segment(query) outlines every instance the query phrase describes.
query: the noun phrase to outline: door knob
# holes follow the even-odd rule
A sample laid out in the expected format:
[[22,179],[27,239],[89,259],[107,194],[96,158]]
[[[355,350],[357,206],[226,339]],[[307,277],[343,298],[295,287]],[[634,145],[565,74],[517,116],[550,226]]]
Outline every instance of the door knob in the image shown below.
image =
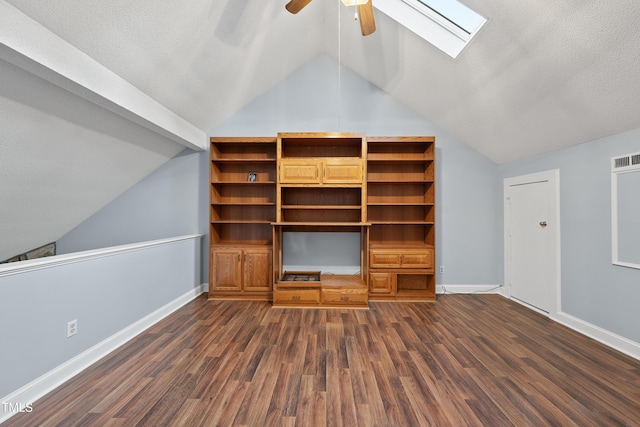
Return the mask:
[[542,221],[538,224],[542,227],[546,227],[547,226],[547,222],[546,221]]

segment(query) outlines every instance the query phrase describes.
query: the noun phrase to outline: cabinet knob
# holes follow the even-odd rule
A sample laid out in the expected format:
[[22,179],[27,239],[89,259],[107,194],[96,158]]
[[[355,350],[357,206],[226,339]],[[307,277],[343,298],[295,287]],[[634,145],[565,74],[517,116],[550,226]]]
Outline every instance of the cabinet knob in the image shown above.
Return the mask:
[[546,227],[547,226],[547,222],[546,221],[542,221],[538,224],[542,227]]

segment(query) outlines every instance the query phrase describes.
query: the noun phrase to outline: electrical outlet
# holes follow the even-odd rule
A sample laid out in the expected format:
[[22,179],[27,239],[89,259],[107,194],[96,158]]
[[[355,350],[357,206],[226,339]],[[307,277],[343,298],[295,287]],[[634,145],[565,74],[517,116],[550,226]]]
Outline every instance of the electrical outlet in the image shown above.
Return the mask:
[[439,271],[440,274],[444,274],[444,266],[440,266]]
[[76,334],[77,333],[78,323],[77,319],[74,319],[74,320],[67,322],[67,338],[72,336]]

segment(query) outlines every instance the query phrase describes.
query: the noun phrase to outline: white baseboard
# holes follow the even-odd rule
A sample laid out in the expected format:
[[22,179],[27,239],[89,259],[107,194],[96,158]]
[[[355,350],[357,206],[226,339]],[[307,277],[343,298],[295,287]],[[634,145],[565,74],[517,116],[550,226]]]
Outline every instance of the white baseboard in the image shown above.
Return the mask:
[[498,284],[491,284],[487,285],[483,284],[482,285],[478,284],[466,284],[462,285],[450,284],[441,284],[436,286],[436,294],[466,294],[483,293],[496,294],[501,292],[502,287]]
[[638,343],[616,334],[563,312],[550,315],[551,319],[599,342],[625,354],[635,359],[640,360],[640,343]]
[[10,394],[0,399],[0,424],[17,413],[6,410],[8,408],[23,408],[27,405],[32,405],[37,400],[78,374],[91,365],[129,341],[207,290],[208,285],[204,283],[188,292],[136,322],[121,330],[113,335],[69,360]]
[[499,293],[504,297],[522,305],[534,311],[536,311],[565,326],[575,331],[593,339],[605,345],[623,353],[635,359],[640,360],[640,344],[621,336],[561,311],[557,313],[546,313],[530,305],[516,299],[511,298],[504,287],[503,292]]

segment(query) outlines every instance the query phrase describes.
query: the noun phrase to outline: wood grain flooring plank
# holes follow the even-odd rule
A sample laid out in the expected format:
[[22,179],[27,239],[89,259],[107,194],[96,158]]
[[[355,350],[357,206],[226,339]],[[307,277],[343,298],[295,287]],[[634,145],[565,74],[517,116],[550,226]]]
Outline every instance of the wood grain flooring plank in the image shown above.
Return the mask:
[[354,388],[350,369],[339,369],[337,373],[338,377],[341,421],[341,425],[355,426],[358,424],[356,407],[354,395]]
[[326,415],[327,426],[343,426],[342,419],[339,370],[340,369],[336,350],[327,349],[326,354],[326,379],[327,383],[326,398],[326,403],[327,417]]
[[291,363],[284,363],[280,362],[277,374],[277,380],[273,389],[272,394],[269,398],[269,405],[268,407],[264,425],[276,425],[284,414],[284,410],[290,390],[287,388],[292,374],[292,367]]
[[435,303],[405,302],[370,302],[370,310],[272,308],[267,302],[210,300],[197,298],[33,404],[34,412],[18,414],[6,421],[2,427],[27,426],[265,426],[503,426],[637,426],[640,419],[640,362],[579,334],[523,306],[496,295],[441,295]]
[[372,425],[381,426],[390,425],[388,420],[386,408],[385,408],[381,394],[373,372],[366,364],[360,367],[363,381],[365,385],[366,395],[366,402],[368,402],[369,413],[369,417],[372,421]]
[[267,426],[266,420],[274,393],[278,378],[278,374],[270,371],[264,377],[264,381],[261,386],[257,384],[251,384],[258,389],[255,393],[246,392],[245,398],[236,418],[233,425],[260,426]]
[[404,417],[401,416],[399,405],[397,401],[395,391],[392,386],[391,383],[399,377],[395,376],[389,376],[386,372],[381,362],[372,362],[371,367],[384,409],[391,426],[392,425],[405,425],[404,421]]
[[313,375],[302,375],[300,379],[299,396],[297,400],[297,406],[294,412],[296,415],[296,424],[301,425],[309,426],[313,424],[313,419],[315,400],[314,380]]

